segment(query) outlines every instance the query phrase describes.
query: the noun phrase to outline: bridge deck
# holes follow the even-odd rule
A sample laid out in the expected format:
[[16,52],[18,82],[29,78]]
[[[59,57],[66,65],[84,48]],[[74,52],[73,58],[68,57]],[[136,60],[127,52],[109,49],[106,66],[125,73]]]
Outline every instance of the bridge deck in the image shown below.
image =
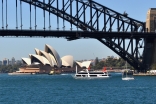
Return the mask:
[[26,36],[31,37],[63,37],[68,38],[66,37],[75,38],[103,38],[108,37],[112,38],[116,37],[125,38],[132,38],[130,37],[137,38],[154,38],[156,37],[156,33],[152,32],[154,33],[149,33],[143,32],[145,33],[133,32],[106,32],[100,31],[96,32],[80,31],[68,31],[58,30],[60,31],[56,30],[0,30],[0,36],[14,36],[18,37],[19,36],[28,37]]

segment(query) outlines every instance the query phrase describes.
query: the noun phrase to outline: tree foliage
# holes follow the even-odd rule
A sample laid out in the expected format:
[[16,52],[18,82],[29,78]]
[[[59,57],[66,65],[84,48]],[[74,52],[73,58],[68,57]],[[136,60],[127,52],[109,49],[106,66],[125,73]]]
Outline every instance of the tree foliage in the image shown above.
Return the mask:
[[156,70],[156,64],[152,64],[152,70]]
[[[111,58],[106,59],[105,61],[101,61],[96,64],[94,64],[96,65],[91,67],[94,69],[103,69],[103,67],[107,67],[116,68],[126,68],[126,61],[121,58],[117,59]],[[127,62],[127,68],[132,69],[132,68]],[[95,59],[95,61],[96,61],[96,60]]]
[[22,65],[20,64],[17,64],[13,65],[0,65],[0,73],[9,73],[14,72],[18,70],[20,69],[18,68]]

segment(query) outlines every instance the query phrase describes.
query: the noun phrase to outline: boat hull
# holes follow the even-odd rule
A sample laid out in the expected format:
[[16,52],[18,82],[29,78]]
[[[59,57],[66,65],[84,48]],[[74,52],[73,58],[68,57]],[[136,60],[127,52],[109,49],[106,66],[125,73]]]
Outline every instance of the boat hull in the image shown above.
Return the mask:
[[100,75],[94,74],[90,75],[86,74],[75,74],[73,77],[76,79],[89,79],[102,78],[109,78],[111,76],[104,74],[98,74]]
[[74,79],[106,79],[110,77],[77,77],[73,76]]
[[8,73],[8,75],[31,75],[31,73]]
[[126,77],[127,78],[122,78],[122,80],[134,80],[134,78]]

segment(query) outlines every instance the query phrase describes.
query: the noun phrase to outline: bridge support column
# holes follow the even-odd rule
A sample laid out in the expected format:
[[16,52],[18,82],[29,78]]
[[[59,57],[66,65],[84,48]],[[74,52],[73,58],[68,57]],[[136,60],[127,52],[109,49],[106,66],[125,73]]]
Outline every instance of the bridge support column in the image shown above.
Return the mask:
[[154,64],[155,66],[156,64],[156,38],[154,39],[145,39],[145,45],[143,59],[143,67],[141,68],[144,68],[140,70],[144,71],[151,70]]
[[152,48],[152,55],[151,58],[152,56],[151,61],[151,69],[155,69],[156,71],[156,37],[153,41]]
[[[147,38],[145,40],[145,45],[143,59],[143,67],[145,70],[149,70],[153,69],[153,65],[155,65],[155,70],[156,68],[156,37],[155,39]],[[146,30],[149,30],[145,32],[156,32],[156,8],[150,8],[147,13],[146,26]]]
[[145,39],[145,45],[143,59],[143,64],[142,68],[144,68],[140,70],[143,71],[151,70],[153,65],[155,64],[156,67],[156,38],[154,39]]
[[152,64],[156,64],[156,38],[154,39],[153,48],[152,60]]
[[154,44],[152,43],[154,43],[154,39],[145,39],[145,45],[143,55],[143,61],[142,59],[143,63],[143,64],[141,68],[141,71],[144,72],[148,70],[150,70],[152,63],[153,57],[152,59],[153,52],[153,48]]

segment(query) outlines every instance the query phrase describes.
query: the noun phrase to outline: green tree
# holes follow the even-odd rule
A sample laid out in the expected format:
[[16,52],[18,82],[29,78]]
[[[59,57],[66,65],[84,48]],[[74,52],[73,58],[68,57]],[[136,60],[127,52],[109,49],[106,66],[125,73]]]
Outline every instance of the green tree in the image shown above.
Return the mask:
[[105,65],[103,61],[101,61],[95,66],[97,70],[98,69],[102,69],[104,66]]
[[[126,68],[125,64],[126,66],[126,61],[121,58],[117,59],[109,58],[105,61],[101,61],[94,65],[96,66],[92,67],[96,70],[97,69],[101,69],[106,66],[107,67],[111,67],[122,68]],[[135,70],[134,69],[134,68],[127,63],[127,68]],[[97,61],[97,58],[96,59]]]
[[152,64],[152,70],[156,70],[156,64]]
[[0,73],[6,73],[15,72],[15,71],[19,70],[19,69],[22,64],[16,64],[14,65],[0,65]]

